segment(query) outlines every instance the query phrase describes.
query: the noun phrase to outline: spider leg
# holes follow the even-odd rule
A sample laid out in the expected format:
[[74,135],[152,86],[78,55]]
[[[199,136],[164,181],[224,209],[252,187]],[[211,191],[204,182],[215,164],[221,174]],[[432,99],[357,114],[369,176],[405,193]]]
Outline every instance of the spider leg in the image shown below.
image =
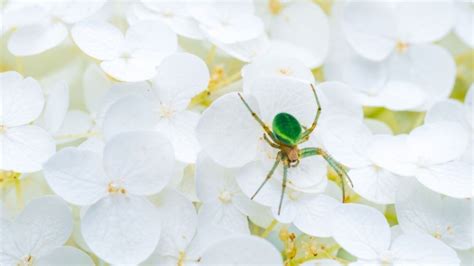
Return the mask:
[[261,119],[252,109],[239,92],[238,95],[246,107],[254,118],[261,126],[268,136],[275,142],[277,142],[277,141],[274,136],[272,131],[270,129]]
[[327,152],[320,148],[304,148],[300,150],[300,154],[301,158],[309,157],[310,156],[319,155],[323,157],[329,165],[337,174],[341,182],[341,188],[343,196],[343,202],[345,202],[345,179],[347,179],[353,188],[353,184],[351,180],[343,166],[328,154]]
[[286,188],[287,176],[288,167],[286,163],[284,163],[283,168],[283,174],[282,187],[279,204],[278,211],[278,215],[280,215],[283,199],[285,192]]
[[307,141],[309,139],[309,135],[313,132],[317,125],[322,110],[320,102],[318,96],[314,87],[313,84],[310,84],[311,88],[315,98],[317,105],[317,111],[315,117],[311,126],[303,132],[300,143]]
[[252,194],[251,200],[255,199],[254,198],[260,191],[264,186],[266,183],[272,176],[275,171],[281,160],[281,152],[278,152],[277,157],[274,164],[273,165],[271,169],[268,173],[265,179],[261,184],[253,195]]
[[280,149],[280,146],[274,143],[268,138],[267,134],[264,133],[263,135],[264,139],[271,147],[275,148]]

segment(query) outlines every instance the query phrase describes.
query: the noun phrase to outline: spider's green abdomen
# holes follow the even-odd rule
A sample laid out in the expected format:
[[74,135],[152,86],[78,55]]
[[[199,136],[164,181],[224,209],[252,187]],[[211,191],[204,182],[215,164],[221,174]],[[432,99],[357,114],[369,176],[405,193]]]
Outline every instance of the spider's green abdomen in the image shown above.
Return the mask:
[[273,132],[276,138],[285,144],[292,146],[297,144],[300,138],[302,132],[302,128],[300,124],[296,118],[290,114],[286,113],[280,113],[275,116],[273,120],[272,125]]

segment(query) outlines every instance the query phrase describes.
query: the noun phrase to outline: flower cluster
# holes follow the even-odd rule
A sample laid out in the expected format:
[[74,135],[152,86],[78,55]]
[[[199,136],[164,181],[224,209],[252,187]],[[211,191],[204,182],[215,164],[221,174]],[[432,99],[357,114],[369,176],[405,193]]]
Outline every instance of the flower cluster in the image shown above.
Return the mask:
[[474,7],[464,0],[402,1],[311,0],[167,1],[154,0],[32,1],[5,0],[0,7],[2,61],[0,65],[0,265],[180,265],[286,265],[472,265],[474,254],[473,233],[474,191],[473,130],[474,72]]

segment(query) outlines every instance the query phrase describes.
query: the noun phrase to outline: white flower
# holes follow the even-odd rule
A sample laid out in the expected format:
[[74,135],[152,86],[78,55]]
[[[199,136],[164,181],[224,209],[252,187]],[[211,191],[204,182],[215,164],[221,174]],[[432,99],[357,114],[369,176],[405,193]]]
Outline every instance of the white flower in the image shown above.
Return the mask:
[[38,54],[57,46],[67,38],[68,34],[68,25],[76,23],[92,15],[100,9],[105,2],[104,0],[81,2],[73,0],[67,0],[65,1],[37,2],[22,3],[20,2],[12,3],[12,8],[8,9],[5,14],[7,23],[7,28],[17,28],[11,35],[8,42],[8,48],[10,52],[16,56],[26,56]]
[[473,32],[474,20],[474,11],[472,7],[472,2],[459,0],[455,0],[455,18],[456,18],[454,31],[461,40],[472,48],[474,45],[474,36]]
[[[449,31],[452,7],[448,2],[438,2],[434,4],[399,2],[392,7],[385,3],[350,1],[342,10],[342,14],[338,14],[335,18],[342,17],[333,23],[333,52],[325,66],[325,74],[329,80],[337,80],[345,82],[357,89],[360,93],[359,97],[362,104],[372,106],[381,106],[396,110],[425,110],[438,101],[445,99],[449,96],[455,80],[456,66],[452,57],[447,50],[430,42],[438,39]],[[397,26],[395,21],[400,22]]]
[[361,121],[346,117],[337,117],[327,122],[326,127],[327,130],[323,131],[321,135],[323,145],[332,156],[350,169],[348,173],[353,183],[353,190],[365,198],[373,202],[381,204],[389,204],[395,202],[395,195],[398,185],[398,181],[401,177],[383,168],[370,158],[368,148],[372,140],[373,136],[368,127]]
[[177,50],[177,38],[175,33],[165,24],[159,21],[142,21],[129,27],[125,35],[122,34],[119,29],[109,23],[100,21],[85,21],[75,25],[71,31],[72,37],[81,50],[90,56],[101,61],[101,68],[109,75],[116,79],[124,81],[141,81],[151,79],[156,73],[156,68],[160,63],[163,58],[173,53]]
[[469,161],[461,160],[461,156],[467,151],[470,140],[469,134],[459,123],[455,122],[440,121],[423,125],[415,129],[408,135],[403,134],[395,136],[381,135],[375,137],[368,148],[368,153],[372,161],[384,168],[394,173],[404,176],[415,176],[422,184],[435,191],[442,194],[457,198],[472,197],[472,180],[473,164]]
[[158,70],[157,74],[153,80],[153,88],[145,95],[126,97],[118,101],[110,107],[104,119],[104,131],[107,138],[121,132],[140,129],[147,129],[159,131],[172,142],[177,160],[189,163],[195,162],[199,147],[195,134],[195,128],[201,115],[187,109],[192,97],[206,88],[209,80],[209,72],[204,62],[199,58],[193,55],[185,53],[178,53],[164,59]]
[[207,217],[198,217],[193,204],[182,195],[171,189],[165,189],[159,194],[151,199],[157,207],[161,222],[162,228],[162,234],[158,245],[155,251],[143,264],[146,265],[197,265],[202,253],[211,245],[217,241],[227,238],[234,235],[241,235],[241,233],[237,233],[208,224]]
[[5,72],[0,74],[0,93],[2,100],[0,103],[0,149],[2,150],[0,160],[0,169],[21,172],[34,172],[42,169],[42,165],[55,151],[55,143],[51,136],[43,129],[30,123],[36,120],[40,115],[44,107],[44,97],[40,86],[37,81],[29,77],[24,79],[18,72]]
[[206,37],[212,42],[227,44],[246,41],[256,38],[262,34],[264,30],[264,25],[260,18],[254,15],[254,11],[253,2],[250,0],[240,1],[238,2],[214,0],[200,3],[191,3],[187,6],[191,15],[198,23],[199,27]]
[[[127,19],[131,25],[143,20],[159,20],[165,22],[173,31],[182,36],[194,39],[203,39],[204,35],[199,27],[197,22],[191,16],[185,3],[178,1],[164,1],[143,0],[131,6],[127,13]],[[192,2],[188,4],[190,5],[196,4]]]
[[397,195],[397,200],[395,204],[398,222],[400,226],[405,233],[412,233],[416,232],[427,233],[451,246],[452,248],[465,250],[471,248],[472,244],[472,203],[466,199],[456,199],[444,196],[431,191],[422,186],[415,181],[403,183]]
[[318,259],[314,260],[311,260],[306,262],[300,265],[303,266],[341,266],[341,262],[340,264],[338,261],[330,259]]
[[[250,201],[248,197],[242,193],[235,179],[236,169],[225,168],[217,164],[205,154],[201,152],[196,163],[196,184],[197,194],[202,203],[199,211],[199,215],[210,224],[214,226],[222,227],[231,231],[249,233],[249,227],[247,219],[247,215],[257,213],[259,208],[255,202]],[[255,219],[258,217],[252,217]]]
[[252,63],[245,65],[241,70],[244,83],[243,88],[247,87],[253,81],[263,77],[288,77],[293,78],[309,83],[314,84],[315,80],[313,75],[310,69],[305,66],[299,61],[295,59],[284,57],[277,57],[265,55],[256,58]]
[[73,228],[73,223],[71,212],[65,202],[58,197],[52,196],[47,196],[31,201],[17,217],[13,222],[4,217],[0,217],[0,230],[2,237],[2,244],[0,247],[0,264],[7,266],[26,265],[57,265],[61,264],[76,265],[95,265],[88,255],[78,249],[68,246],[63,246],[71,235]]
[[275,265],[273,266],[284,265],[279,251],[267,241],[261,238],[253,236],[233,236],[217,242],[205,250],[201,257],[200,263],[204,266],[223,265],[229,264],[237,266],[258,265]]
[[60,129],[64,121],[68,111],[70,98],[69,95],[69,87],[67,83],[63,81],[60,81],[51,86],[46,88],[44,92],[45,98],[45,104],[43,112],[36,122],[36,124],[42,127],[47,130],[50,134],[55,135]]
[[[305,64],[308,68],[315,68],[322,65],[329,51],[329,24],[327,16],[318,5],[309,1],[286,1],[289,3],[279,3],[280,7],[276,8],[269,3],[265,3],[264,16],[266,20],[267,31],[270,38],[273,42],[270,46],[270,54],[281,56],[288,56],[299,60]],[[279,1],[267,1],[270,2],[281,2]]]
[[50,159],[45,165],[45,178],[53,191],[71,203],[83,206],[91,205],[86,211],[81,222],[81,230],[86,243],[99,257],[111,263],[138,263],[146,259],[154,250],[158,242],[160,234],[160,227],[159,218],[155,208],[144,196],[159,193],[168,182],[173,170],[174,157],[172,148],[168,141],[160,134],[152,132],[131,132],[118,135],[106,143],[103,155],[86,149],[70,148],[63,149]]
[[437,264],[454,265],[459,264],[459,260],[454,250],[442,242],[426,234],[415,233],[409,234],[402,234],[393,238],[388,224],[383,215],[375,209],[367,206],[356,204],[344,204],[337,208],[331,220],[334,239],[347,251],[358,258],[357,262],[350,265],[417,265]]

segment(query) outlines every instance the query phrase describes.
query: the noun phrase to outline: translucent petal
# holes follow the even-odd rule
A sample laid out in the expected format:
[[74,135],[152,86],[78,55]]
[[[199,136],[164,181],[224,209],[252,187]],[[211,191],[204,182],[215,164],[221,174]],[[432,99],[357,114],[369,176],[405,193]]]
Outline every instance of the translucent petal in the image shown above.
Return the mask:
[[97,112],[104,96],[111,86],[111,81],[107,77],[103,71],[95,64],[91,63],[86,69],[83,75],[82,80],[84,99],[86,107],[89,112]]
[[307,234],[312,236],[325,237],[329,237],[332,235],[332,231],[331,225],[328,221],[333,213],[340,203],[331,197],[324,195],[312,196],[314,195],[309,195],[302,198],[298,203],[298,213],[294,219],[293,223],[298,229]]
[[24,255],[30,255],[37,257],[44,255],[63,245],[71,235],[73,228],[73,224],[71,212],[66,203],[58,197],[54,196],[45,196],[32,201],[29,203],[15,221],[14,229],[17,246],[22,248]]
[[66,82],[57,82],[49,91],[45,106],[44,107],[43,113],[37,123],[48,131],[54,134],[59,130],[65,119],[66,115],[69,105],[69,88]]
[[393,14],[387,3],[377,2],[362,2],[354,1],[346,5],[344,9],[343,27],[348,41],[355,50],[361,55],[371,60],[378,61],[385,59],[392,51],[396,43],[395,36],[397,28],[396,19]]
[[11,170],[25,173],[38,171],[42,169],[44,164],[54,153],[56,149],[54,140],[45,130],[37,126],[21,126],[8,129],[2,134],[0,134],[0,146],[2,150],[0,160],[1,164],[0,169]]
[[178,110],[184,110],[189,104],[192,97],[207,88],[210,77],[209,71],[204,61],[195,55],[187,53],[177,53],[165,58],[158,68],[157,74],[153,80],[153,84],[161,103],[172,107]]
[[157,193],[167,185],[173,173],[174,165],[174,159],[172,145],[161,134],[150,131],[138,131],[119,134],[112,138],[106,145],[104,151],[104,168],[107,174],[116,185],[121,186],[129,192],[133,194],[144,195],[148,195]]
[[201,264],[204,265],[221,265],[231,263],[234,265],[276,265],[283,265],[281,256],[278,250],[265,240],[254,236],[242,236],[238,237],[233,237],[217,242],[206,250],[202,255]]
[[73,39],[76,44],[83,52],[92,57],[101,60],[110,60],[119,56],[120,51],[124,38],[121,32],[116,27],[109,23],[96,21],[86,21],[75,24],[71,30],[71,34]]
[[44,169],[45,178],[52,190],[66,200],[71,203],[78,205],[90,205],[106,195],[108,183],[110,179],[105,175],[102,164],[102,159],[100,155],[94,152],[73,148],[65,148],[57,153],[45,164]]
[[455,265],[459,264],[459,259],[455,251],[442,242],[426,234],[404,234],[393,241],[391,249],[397,265],[421,265],[441,263],[447,265]]
[[396,205],[395,203],[398,221],[404,232],[409,233],[426,233],[436,237],[452,247],[458,249],[467,249],[471,247],[472,232],[471,219],[472,221],[471,204],[467,199],[455,199],[438,194],[427,189],[415,181],[403,183],[403,189],[398,190]]
[[[241,166],[253,160],[257,154],[257,145],[260,137],[262,136],[263,132],[235,93],[232,93],[219,98],[207,109],[203,113],[196,130],[198,140],[202,148],[213,160],[222,165],[228,167],[234,167]],[[258,111],[258,106],[253,98],[245,96],[248,102],[257,113]]]
[[385,218],[380,212],[373,208],[364,205],[356,204],[344,204],[337,208],[332,218],[333,238],[346,250],[353,255],[361,259],[376,259],[380,253],[388,249],[390,242],[390,228]]
[[353,190],[368,200],[375,203],[382,204],[391,204],[395,202],[395,196],[399,181],[403,177],[392,173],[384,169],[371,165],[363,168],[351,169],[348,173],[354,185]]
[[41,257],[36,261],[35,265],[44,266],[58,265],[62,265],[66,263],[70,265],[92,266],[95,265],[92,259],[84,252],[79,249],[73,247],[65,246],[64,247],[60,247],[45,255]]
[[0,81],[2,85],[0,88],[1,95],[2,97],[0,119],[2,125],[11,127],[28,124],[37,118],[42,112],[44,105],[44,97],[39,83],[32,78],[23,78],[19,73],[11,71],[0,74]]
[[143,261],[152,254],[159,241],[161,228],[157,211],[155,207],[145,198],[132,196],[112,195],[104,198],[89,208],[82,219],[81,224],[82,233],[87,244],[95,254],[104,260],[112,264],[137,264]]
[[8,48],[11,53],[16,56],[28,56],[41,53],[58,45],[68,37],[68,31],[65,25],[60,22],[50,23],[43,22],[36,24],[22,27],[13,32],[8,41]]

